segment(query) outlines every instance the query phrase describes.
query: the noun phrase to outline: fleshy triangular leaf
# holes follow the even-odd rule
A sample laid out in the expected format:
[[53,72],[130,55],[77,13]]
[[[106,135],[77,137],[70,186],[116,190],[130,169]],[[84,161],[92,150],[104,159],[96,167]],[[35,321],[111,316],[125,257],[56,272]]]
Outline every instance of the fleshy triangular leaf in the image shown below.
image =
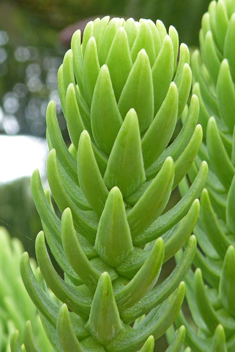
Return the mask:
[[[133,238],[135,237],[149,227],[152,223],[161,213],[164,209],[169,199],[171,193],[174,176],[174,163],[171,157],[168,157],[157,175],[145,192],[138,201],[128,214],[128,221],[130,226],[131,232]],[[157,193],[157,199],[155,198]]]
[[148,56],[146,52],[143,48],[138,54],[137,58],[134,64],[128,77],[125,85],[122,91],[118,104],[123,119],[131,108],[135,109],[139,120],[140,132],[143,133],[149,126],[153,118],[154,113],[153,90],[153,85],[151,69]]
[[124,198],[131,194],[145,179],[145,174],[141,148],[141,144],[138,120],[135,110],[131,109],[127,114],[115,141],[113,148],[110,155],[106,171],[104,176],[104,180],[108,188],[110,189],[116,185],[122,193]]
[[227,352],[226,341],[226,339],[223,327],[221,324],[219,324],[216,329],[212,340],[212,344],[210,352]]
[[154,342],[154,338],[151,334],[139,352],[153,352],[154,348],[155,340]]
[[62,348],[64,352],[84,352],[84,350],[80,344],[73,330],[71,323],[67,306],[65,304],[61,306],[58,317],[57,322],[57,329],[59,338]]
[[118,31],[117,31],[110,48],[106,63],[109,69],[115,95],[117,101],[118,101],[132,66],[132,61],[130,53],[127,35],[123,27],[120,27]]
[[220,298],[225,309],[234,317],[235,317],[235,300],[234,296],[235,288],[235,283],[234,279],[235,275],[235,250],[233,246],[230,246],[228,249],[224,259],[222,270],[220,283],[219,290]]
[[103,65],[100,70],[95,87],[91,107],[91,121],[92,131],[95,141],[98,145],[105,153],[109,155],[113,146],[115,140],[123,121],[117,105],[111,80],[109,70],[107,65]]
[[94,338],[101,343],[105,344],[114,338],[117,334],[123,327],[122,323],[120,319],[118,309],[115,300],[113,292],[112,284],[109,276],[107,272],[104,272],[100,277],[96,291],[94,296],[88,321],[87,326]]
[[156,283],[161,269],[164,256],[164,242],[160,237],[156,242],[144,264],[130,282],[121,289],[115,296],[116,301],[120,311],[131,306],[138,302],[149,290],[151,290]]
[[100,276],[99,272],[93,267],[83,251],[80,244],[75,231],[73,223],[71,211],[68,207],[63,213],[61,221],[61,225],[62,241],[64,249],[70,263],[74,270],[82,280],[91,290],[95,290]]
[[178,107],[178,93],[176,85],[172,82],[170,86],[167,94],[164,101],[149,128],[145,134],[142,140],[142,146],[144,162],[145,168],[148,168],[158,157],[163,151],[169,142],[174,130],[177,121]]
[[40,352],[40,350],[36,343],[36,342],[34,338],[31,323],[30,321],[27,321],[25,325],[24,334],[24,344],[27,352]]
[[105,185],[97,164],[95,158],[90,139],[89,135],[87,131],[83,131],[80,137],[78,149],[78,159],[77,166],[79,183],[84,194],[94,210],[95,210],[99,216],[102,212],[108,195],[108,191]]
[[108,197],[102,214],[100,219],[96,237],[95,248],[97,252],[104,261],[108,264],[115,267],[121,264],[123,261],[130,253],[133,249],[132,240],[130,231],[126,216],[125,207],[123,202],[122,195],[118,188],[114,187],[110,192]]

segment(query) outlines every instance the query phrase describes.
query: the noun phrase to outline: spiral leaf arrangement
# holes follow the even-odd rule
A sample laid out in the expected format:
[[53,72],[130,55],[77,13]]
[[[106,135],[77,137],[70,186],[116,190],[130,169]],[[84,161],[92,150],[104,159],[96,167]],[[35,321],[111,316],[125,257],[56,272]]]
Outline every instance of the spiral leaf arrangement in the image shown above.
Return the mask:
[[[201,251],[197,250],[193,264],[198,268],[193,275],[192,270],[186,280],[187,284],[186,296],[194,319],[199,329],[197,335],[193,332],[182,313],[179,320],[186,325],[188,331],[186,341],[195,352],[208,351],[216,351],[231,352],[235,350],[235,261],[235,210],[234,206],[235,188],[235,139],[234,130],[235,92],[234,88],[235,76],[235,2],[231,0],[220,0],[211,2],[207,13],[203,16],[200,34],[200,42],[201,56],[198,50],[192,55],[192,66],[195,83],[193,90],[198,96],[200,101],[200,112],[199,119],[204,131],[204,139],[194,164],[189,173],[192,182],[196,174],[201,160],[206,160],[210,169],[207,184],[201,195],[201,210],[198,222],[194,232],[197,238]],[[181,185],[182,195],[187,191],[187,184],[185,180]]]
[[[43,232],[39,233],[36,242],[36,253],[39,266],[36,278],[30,267],[27,252],[22,256],[21,273],[28,292],[41,314],[44,327],[56,350],[68,352],[73,351],[153,351],[154,341],[164,334],[176,318],[184,297],[185,287],[182,281],[192,262],[196,248],[195,236],[190,236],[199,215],[199,197],[207,179],[207,164],[203,161],[194,181],[185,196],[172,208],[163,214],[172,192],[188,171],[199,149],[202,139],[202,128],[197,124],[199,108],[198,98],[193,94],[188,108],[187,103],[191,85],[191,70],[189,66],[189,51],[185,44],[180,45],[178,61],[178,34],[172,26],[168,33],[160,20],[155,24],[149,20],[133,21],[106,17],[87,24],[84,32],[82,44],[80,31],[75,32],[71,45],[58,72],[58,84],[61,103],[71,139],[69,149],[64,143],[57,120],[55,103],[50,102],[47,112],[47,138],[50,151],[47,162],[48,180],[53,197],[62,214],[61,219],[55,214],[48,190],[44,192],[38,170],[32,175],[32,194],[42,222]],[[180,261],[170,275],[160,284],[156,285],[163,264],[175,254],[185,243],[185,249]],[[28,322],[25,331],[24,347],[27,352],[38,350]],[[181,327],[168,351],[180,351],[183,344],[185,329]],[[56,273],[47,250],[45,239],[54,257],[64,272],[63,279]],[[180,115],[184,115],[184,125],[173,142],[172,137]],[[16,334],[11,339],[12,351],[21,351]],[[51,300],[47,286],[52,290],[58,300]]]

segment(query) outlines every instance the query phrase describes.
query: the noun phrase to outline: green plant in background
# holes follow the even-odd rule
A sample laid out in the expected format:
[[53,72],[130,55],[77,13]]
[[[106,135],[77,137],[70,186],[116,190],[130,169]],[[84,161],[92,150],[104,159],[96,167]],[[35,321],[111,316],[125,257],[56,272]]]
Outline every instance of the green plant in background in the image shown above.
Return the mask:
[[[235,76],[235,48],[234,44],[235,36],[235,2],[231,0],[220,0],[211,2],[207,13],[203,16],[200,34],[200,42],[201,56],[199,51],[195,51],[192,57],[192,67],[195,84],[193,90],[200,100],[200,110],[199,121],[203,127],[204,133],[204,139],[189,175],[191,182],[195,178],[201,160],[207,160],[209,167],[209,175],[206,187],[203,191],[201,197],[201,211],[195,232],[200,248],[195,254],[194,264],[197,269],[194,274],[192,270],[186,280],[187,285],[186,296],[194,320],[198,328],[197,334],[192,330],[182,313],[179,320],[180,324],[185,324],[187,328],[187,336],[186,341],[195,352],[208,351],[234,352],[235,348],[235,251],[235,215],[234,211],[235,183],[235,137],[234,132],[235,92],[234,88]],[[185,179],[181,187],[182,194],[188,191],[187,183]]]
[[[199,108],[198,98],[193,94],[188,108],[187,103],[191,85],[191,70],[189,66],[189,52],[186,45],[181,44],[178,62],[178,34],[172,26],[168,33],[160,20],[156,25],[150,20],[133,21],[107,17],[89,23],[85,28],[82,45],[80,30],[72,38],[71,50],[67,52],[58,73],[58,83],[61,102],[72,144],[67,148],[61,135],[53,101],[49,104],[47,114],[47,138],[50,151],[47,163],[47,173],[52,195],[62,214],[61,221],[55,213],[50,200],[49,191],[44,192],[39,173],[35,172],[32,178],[32,191],[35,203],[41,218],[44,232],[40,232],[36,241],[36,253],[39,266],[36,277],[31,269],[27,253],[23,255],[21,263],[22,278],[30,296],[40,312],[45,329],[55,349],[59,351],[132,351],[153,351],[155,341],[170,327],[179,312],[184,296],[184,285],[181,281],[191,265],[196,247],[195,236],[190,236],[199,214],[199,204],[198,199],[207,179],[207,164],[203,161],[197,175],[189,190],[175,206],[163,214],[173,190],[187,173],[200,146],[202,138],[202,128],[197,123]],[[156,285],[162,265],[184,245],[185,249],[180,261],[170,275],[161,283]],[[24,337],[24,351],[38,351],[28,322]],[[185,330],[181,327],[168,351],[180,351],[183,343]],[[54,257],[64,272],[64,278],[59,277],[52,265],[46,246],[45,237]],[[11,339],[11,351],[22,351],[16,332]],[[171,141],[178,119],[182,114],[184,123],[175,139]],[[47,286],[52,290],[58,300],[51,300]]]
[[[21,242],[17,239],[11,239],[7,231],[1,227],[0,230],[0,240],[1,244],[0,251],[0,267],[1,268],[0,279],[0,352],[10,352],[9,340],[9,335],[18,329],[20,338],[22,339],[25,322],[28,320],[32,321],[32,325],[33,331],[40,347],[44,351],[52,352],[52,348],[47,338],[40,320],[35,306],[31,300],[23,284],[20,273],[20,260],[24,251]],[[30,261],[35,270],[36,262]]]

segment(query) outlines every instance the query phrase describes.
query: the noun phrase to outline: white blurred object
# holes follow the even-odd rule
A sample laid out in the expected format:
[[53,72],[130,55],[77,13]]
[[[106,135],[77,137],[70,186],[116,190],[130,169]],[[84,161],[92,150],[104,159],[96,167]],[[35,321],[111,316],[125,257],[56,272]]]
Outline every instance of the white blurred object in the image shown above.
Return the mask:
[[0,183],[10,182],[18,178],[27,176],[31,176],[35,169],[39,169],[41,176],[44,177],[46,173],[46,158],[48,153],[48,149],[46,140],[41,138],[34,137],[28,136],[14,136],[0,135]]

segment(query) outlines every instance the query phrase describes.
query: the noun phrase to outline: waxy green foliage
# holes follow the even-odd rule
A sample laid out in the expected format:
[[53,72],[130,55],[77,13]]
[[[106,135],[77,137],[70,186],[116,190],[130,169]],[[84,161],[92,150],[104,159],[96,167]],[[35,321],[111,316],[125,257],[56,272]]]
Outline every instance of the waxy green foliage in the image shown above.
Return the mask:
[[[194,275],[191,271],[186,280],[187,286],[186,294],[190,309],[199,330],[197,335],[193,332],[183,314],[180,315],[179,323],[187,326],[187,336],[186,341],[195,352],[211,351],[233,352],[235,348],[235,250],[235,211],[234,207],[235,187],[235,137],[234,133],[235,117],[235,91],[234,87],[235,77],[235,2],[231,0],[221,0],[211,2],[207,13],[203,16],[200,34],[200,46],[201,54],[196,50],[192,57],[192,66],[195,83],[193,92],[199,96],[200,102],[200,110],[199,121],[203,127],[204,133],[204,139],[194,164],[189,173],[192,182],[202,160],[207,160],[209,167],[209,175],[206,187],[203,191],[201,197],[201,211],[195,232],[201,250],[196,252],[194,264],[198,268]],[[185,181],[181,186],[182,195],[187,191],[187,185]]]
[[[164,334],[176,318],[184,298],[185,286],[182,281],[192,262],[196,248],[195,236],[190,236],[199,215],[199,197],[207,179],[207,164],[202,162],[198,173],[188,192],[172,209],[165,211],[172,191],[187,173],[196,155],[202,140],[202,128],[197,123],[199,108],[198,98],[193,95],[187,107],[188,98],[191,87],[191,70],[189,66],[189,50],[183,43],[178,51],[178,33],[170,26],[168,34],[161,21],[142,20],[138,22],[116,18],[111,20],[107,17],[91,22],[86,26],[81,44],[81,34],[78,30],[72,38],[71,49],[66,54],[58,73],[58,84],[61,103],[71,139],[69,149],[64,143],[57,120],[54,101],[49,104],[47,112],[47,138],[50,151],[47,162],[48,180],[53,197],[62,214],[61,219],[55,214],[48,190],[44,192],[38,170],[32,176],[32,194],[42,221],[43,231],[39,233],[36,242],[36,253],[39,266],[37,279],[33,274],[26,254],[22,257],[21,272],[25,285],[33,301],[41,313],[43,323],[55,349],[59,351],[108,351],[116,352],[153,351],[154,341]],[[185,248],[180,261],[170,275],[160,284],[156,285],[163,264],[175,254],[184,244]],[[24,347],[26,351],[39,351],[35,343],[28,324],[26,328]],[[168,351],[180,351],[184,340],[185,330],[180,328]],[[64,272],[62,279],[53,267],[46,245],[46,241],[56,260]],[[185,123],[173,142],[172,138],[178,120],[183,113]],[[16,333],[12,339],[12,351],[20,351]],[[48,293],[47,285],[58,298],[58,302],[52,301]]]

